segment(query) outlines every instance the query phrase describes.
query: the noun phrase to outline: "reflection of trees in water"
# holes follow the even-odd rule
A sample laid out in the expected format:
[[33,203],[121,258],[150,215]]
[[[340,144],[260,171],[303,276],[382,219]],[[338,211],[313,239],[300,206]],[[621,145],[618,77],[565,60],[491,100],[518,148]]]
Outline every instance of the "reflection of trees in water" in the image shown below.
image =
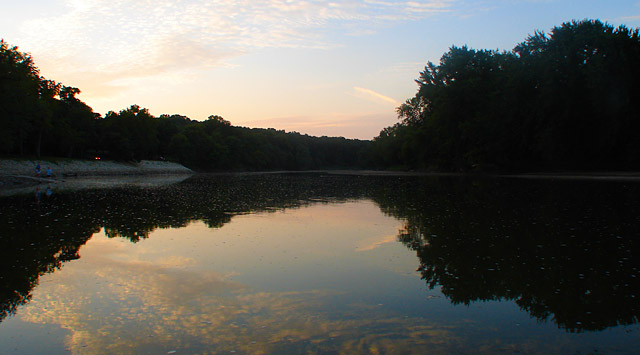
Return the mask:
[[638,226],[640,186],[605,183],[493,180],[470,182],[448,179],[423,185],[418,189],[404,189],[395,194],[386,193],[376,198],[383,209],[396,216],[407,220],[404,230],[399,233],[399,240],[416,252],[420,262],[419,270],[430,288],[440,286],[442,291],[454,304],[493,300],[512,300],[531,315],[542,320],[550,319],[560,327],[569,331],[601,330],[611,326],[634,324],[640,315],[640,287]]
[[18,197],[4,198],[0,206],[0,229],[2,233],[0,237],[0,321],[9,315],[14,314],[19,306],[28,302],[31,298],[31,292],[37,284],[40,276],[60,268],[64,262],[79,258],[77,250],[99,229],[92,223],[86,223],[81,206],[76,206],[75,210],[69,210],[51,202],[54,198],[48,199],[43,203],[30,199],[26,200]]
[[130,189],[98,191],[101,202],[96,208],[104,210],[101,222],[110,237],[124,237],[134,242],[148,237],[149,233],[158,228],[183,227],[192,221],[202,220],[211,228],[218,228],[229,222],[234,215],[256,212],[271,212],[279,209],[300,207],[311,203],[310,198],[320,196],[334,200],[363,197],[362,190],[367,179],[347,177],[320,178],[316,175],[295,174],[291,175],[266,174],[268,175],[224,175],[196,176],[180,184],[156,189]]
[[49,198],[37,201],[31,197],[5,197],[0,204],[0,227],[3,232],[0,238],[0,321],[8,315],[14,314],[19,306],[28,302],[40,276],[60,268],[63,262],[79,258],[78,250],[95,233],[104,228],[107,237],[122,237],[134,242],[148,237],[151,232],[158,228],[184,227],[192,221],[202,220],[211,228],[218,228],[229,222],[235,214],[294,208],[311,203],[309,198],[320,196],[332,200],[361,197],[362,184],[366,179],[347,177],[319,178],[315,175],[236,175],[196,176],[180,184],[149,189],[135,188],[125,188],[94,190],[55,194]]
[[179,184],[150,189],[134,188],[108,189],[56,194],[38,203],[34,200],[16,197],[4,198],[0,206],[0,227],[5,232],[0,238],[1,268],[0,321],[28,301],[40,275],[59,269],[63,262],[78,258],[78,249],[101,227],[109,237],[124,237],[135,243],[158,228],[182,227],[195,220],[203,220],[210,228],[220,228],[236,214],[296,208],[319,201],[339,201],[372,197],[384,212],[407,221],[398,239],[417,253],[423,278],[431,288],[439,286],[453,304],[490,300],[512,300],[535,318],[551,320],[568,331],[596,330],[620,324],[637,323],[640,312],[636,292],[640,287],[637,231],[640,187],[618,183],[560,182],[493,179],[338,176],[306,174],[268,174],[264,175],[232,175],[196,176]]

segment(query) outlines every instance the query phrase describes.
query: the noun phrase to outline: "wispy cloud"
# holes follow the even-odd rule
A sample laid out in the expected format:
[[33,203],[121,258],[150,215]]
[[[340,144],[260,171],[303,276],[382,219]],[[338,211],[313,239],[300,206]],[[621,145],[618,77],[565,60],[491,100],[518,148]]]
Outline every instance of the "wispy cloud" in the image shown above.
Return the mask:
[[634,16],[627,16],[619,18],[623,21],[627,21],[634,22],[640,21],[640,15],[636,15]]
[[[226,353],[282,353],[282,344],[299,349],[336,349],[340,353],[362,353],[368,348],[383,349],[385,353],[397,353],[420,344],[439,353],[451,352],[453,346],[460,343],[453,335],[452,329],[458,325],[437,326],[419,317],[406,318],[401,314],[380,311],[378,306],[367,303],[352,304],[337,311],[338,317],[327,317],[326,310],[340,293],[333,290],[321,290],[269,292],[256,291],[245,285],[229,281],[210,271],[196,271],[162,265],[113,260],[97,260],[88,256],[81,266],[67,265],[63,273],[49,274],[48,279],[56,282],[44,282],[35,290],[32,301],[20,310],[21,322],[57,326],[66,331],[65,345],[71,353],[142,353],[153,347],[194,352],[204,348]],[[371,338],[365,347],[351,340],[362,336],[361,329],[372,329],[367,333]],[[102,252],[94,248],[92,239],[84,250],[94,254]],[[402,331],[403,337],[391,343],[385,340]],[[104,311],[104,315],[97,322],[90,316]],[[102,303],[94,302],[97,297]]]
[[356,252],[361,252],[373,250],[383,245],[388,244],[392,244],[397,242],[398,238],[396,235],[386,235],[388,236],[377,237],[373,237],[367,240],[363,240],[356,248]]
[[376,1],[372,0],[335,2],[328,0],[299,1],[267,0],[214,1],[194,0],[173,1],[167,0],[148,1],[126,0],[68,0],[64,3],[68,11],[60,16],[31,20],[22,25],[25,38],[19,39],[36,53],[57,62],[51,67],[62,72],[98,71],[113,77],[148,76],[174,69],[209,68],[224,65],[229,58],[260,48],[268,47],[281,48],[328,48],[336,45],[327,33],[341,30],[345,34],[373,34],[378,26],[394,22],[417,19],[450,10],[454,1],[444,0],[408,1]]
[[353,88],[357,96],[358,96],[378,102],[385,103],[389,103],[397,106],[398,102],[394,99],[384,95],[373,90],[356,86]]

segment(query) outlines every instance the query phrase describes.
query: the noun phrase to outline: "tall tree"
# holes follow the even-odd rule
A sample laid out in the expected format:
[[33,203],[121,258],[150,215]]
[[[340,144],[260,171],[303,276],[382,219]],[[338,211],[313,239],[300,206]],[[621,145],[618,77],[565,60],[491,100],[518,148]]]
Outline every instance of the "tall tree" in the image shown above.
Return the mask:
[[[617,28],[599,21],[585,20],[569,22],[553,28],[549,35],[538,30],[509,52],[501,52],[454,47],[442,56],[439,64],[428,63],[418,80],[418,90],[415,96],[398,107],[399,124],[382,132],[376,140],[377,151],[382,152],[381,146],[401,147],[402,154],[396,154],[395,162],[386,164],[420,168],[428,167],[455,170],[500,168],[505,169],[602,169],[607,168],[640,169],[640,109],[640,37],[637,30],[630,30],[623,26]],[[399,134],[406,126],[409,133]],[[403,142],[391,144],[399,138]]]
[[7,42],[0,39],[0,124],[3,128],[0,132],[0,146],[7,153],[17,152],[21,155],[25,153],[25,143],[33,124],[31,119],[36,113],[40,82],[39,72],[34,63],[31,54],[20,52],[16,46],[9,46]]

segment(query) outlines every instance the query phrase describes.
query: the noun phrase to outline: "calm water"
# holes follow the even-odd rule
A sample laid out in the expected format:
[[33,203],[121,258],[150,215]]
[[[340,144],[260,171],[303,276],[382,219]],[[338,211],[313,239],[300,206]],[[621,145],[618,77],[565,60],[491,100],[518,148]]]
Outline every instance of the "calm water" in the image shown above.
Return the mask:
[[501,178],[349,176],[313,174],[199,176],[160,186],[127,186],[63,190],[59,187],[21,195],[0,197],[0,353],[158,354],[233,353],[362,353],[369,354],[430,353],[636,353],[640,345],[640,182],[532,180]]

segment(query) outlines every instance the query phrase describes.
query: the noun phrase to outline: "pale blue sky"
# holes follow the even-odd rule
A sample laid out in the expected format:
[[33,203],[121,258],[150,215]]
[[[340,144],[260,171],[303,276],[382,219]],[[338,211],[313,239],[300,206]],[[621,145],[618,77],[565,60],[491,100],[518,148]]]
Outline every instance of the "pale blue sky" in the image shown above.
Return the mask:
[[376,0],[327,1],[243,0],[236,1],[170,0],[141,1],[133,0],[0,0],[0,37],[32,54],[43,76],[83,90],[80,97],[97,112],[118,111],[134,103],[147,108],[155,115],[179,113],[201,121],[211,114],[221,115],[237,126],[270,127],[311,134],[370,139],[397,121],[394,107],[416,93],[414,81],[428,60],[436,62],[451,45],[467,45],[473,48],[509,50],[536,30],[549,31],[552,27],[573,19],[599,19],[617,26],[623,24],[633,28],[640,26],[640,0],[435,0],[413,1]]

